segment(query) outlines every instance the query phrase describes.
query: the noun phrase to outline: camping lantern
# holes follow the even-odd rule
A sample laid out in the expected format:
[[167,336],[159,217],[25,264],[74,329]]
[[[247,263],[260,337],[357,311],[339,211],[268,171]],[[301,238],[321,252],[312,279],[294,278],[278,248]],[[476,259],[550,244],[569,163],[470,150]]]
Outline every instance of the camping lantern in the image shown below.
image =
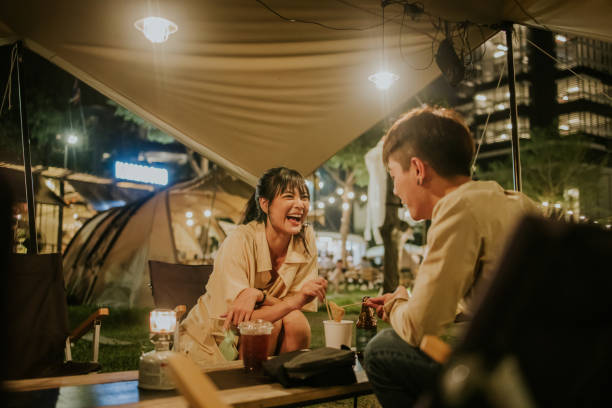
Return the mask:
[[177,322],[176,314],[174,310],[164,309],[156,309],[150,312],[149,327],[150,325],[150,336],[151,342],[155,345],[154,350],[144,354],[140,357],[139,366],[139,381],[138,386],[143,389],[164,390],[171,390],[175,388],[175,385],[170,374],[167,360],[169,355],[173,353],[170,349]]

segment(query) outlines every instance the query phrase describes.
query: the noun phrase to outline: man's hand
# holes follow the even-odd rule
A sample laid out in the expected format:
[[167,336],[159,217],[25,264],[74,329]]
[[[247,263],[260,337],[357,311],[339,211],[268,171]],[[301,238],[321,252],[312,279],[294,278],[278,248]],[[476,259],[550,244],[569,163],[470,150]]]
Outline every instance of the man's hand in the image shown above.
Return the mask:
[[366,305],[375,309],[378,316],[385,321],[388,321],[388,317],[384,310],[384,305],[392,300],[396,298],[403,298],[407,299],[410,297],[406,288],[402,286],[398,286],[396,290],[392,293],[384,294],[378,297],[370,298],[366,300]]
[[262,292],[258,289],[254,288],[247,288],[242,290],[234,300],[227,313],[220,317],[225,317],[224,329],[228,329],[232,323],[235,327],[241,322],[250,320],[255,307],[256,302],[262,298],[263,296]]

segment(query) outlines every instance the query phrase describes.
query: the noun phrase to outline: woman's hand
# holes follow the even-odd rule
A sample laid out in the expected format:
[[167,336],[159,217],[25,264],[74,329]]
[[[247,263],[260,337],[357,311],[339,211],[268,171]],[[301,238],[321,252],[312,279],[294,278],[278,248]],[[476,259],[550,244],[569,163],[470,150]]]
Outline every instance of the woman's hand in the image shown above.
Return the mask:
[[304,300],[304,305],[308,303],[317,298],[321,301],[323,301],[325,297],[327,285],[327,282],[324,278],[320,277],[313,280],[304,283],[301,289],[300,288],[300,293]]
[[244,321],[249,321],[254,310],[256,302],[262,298],[263,294],[259,289],[253,288],[246,288],[239,293],[232,303],[227,313],[224,315],[225,317],[224,329],[228,329],[232,323],[235,326]]

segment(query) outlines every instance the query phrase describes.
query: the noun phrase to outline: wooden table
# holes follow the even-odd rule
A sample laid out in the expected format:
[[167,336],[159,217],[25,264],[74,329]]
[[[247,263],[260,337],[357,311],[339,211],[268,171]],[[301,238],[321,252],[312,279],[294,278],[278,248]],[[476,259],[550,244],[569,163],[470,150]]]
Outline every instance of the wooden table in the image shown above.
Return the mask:
[[[3,388],[10,392],[10,397],[16,400],[15,406],[28,406],[64,408],[76,408],[96,406],[112,406],[124,408],[133,407],[145,408],[188,407],[186,400],[175,391],[153,391],[138,389],[138,371],[119,372],[62,377],[8,381],[3,384]],[[326,401],[348,398],[373,393],[364,371],[359,364],[355,366],[357,383],[345,386],[283,388],[279,383],[275,383],[266,377],[243,373],[242,361],[234,361],[209,367],[205,370],[219,389],[219,395],[224,402],[235,407],[269,407],[299,405],[306,405]],[[237,378],[240,385],[236,386]]]

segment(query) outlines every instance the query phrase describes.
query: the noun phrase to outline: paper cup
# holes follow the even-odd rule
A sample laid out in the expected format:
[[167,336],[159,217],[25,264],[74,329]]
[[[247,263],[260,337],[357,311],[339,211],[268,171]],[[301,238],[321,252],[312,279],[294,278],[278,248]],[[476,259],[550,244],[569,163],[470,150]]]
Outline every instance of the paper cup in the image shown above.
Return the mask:
[[351,344],[353,327],[354,322],[350,320],[342,320],[338,322],[331,320],[323,320],[324,325],[325,343],[327,347],[337,348],[339,349],[343,344],[350,348]]

